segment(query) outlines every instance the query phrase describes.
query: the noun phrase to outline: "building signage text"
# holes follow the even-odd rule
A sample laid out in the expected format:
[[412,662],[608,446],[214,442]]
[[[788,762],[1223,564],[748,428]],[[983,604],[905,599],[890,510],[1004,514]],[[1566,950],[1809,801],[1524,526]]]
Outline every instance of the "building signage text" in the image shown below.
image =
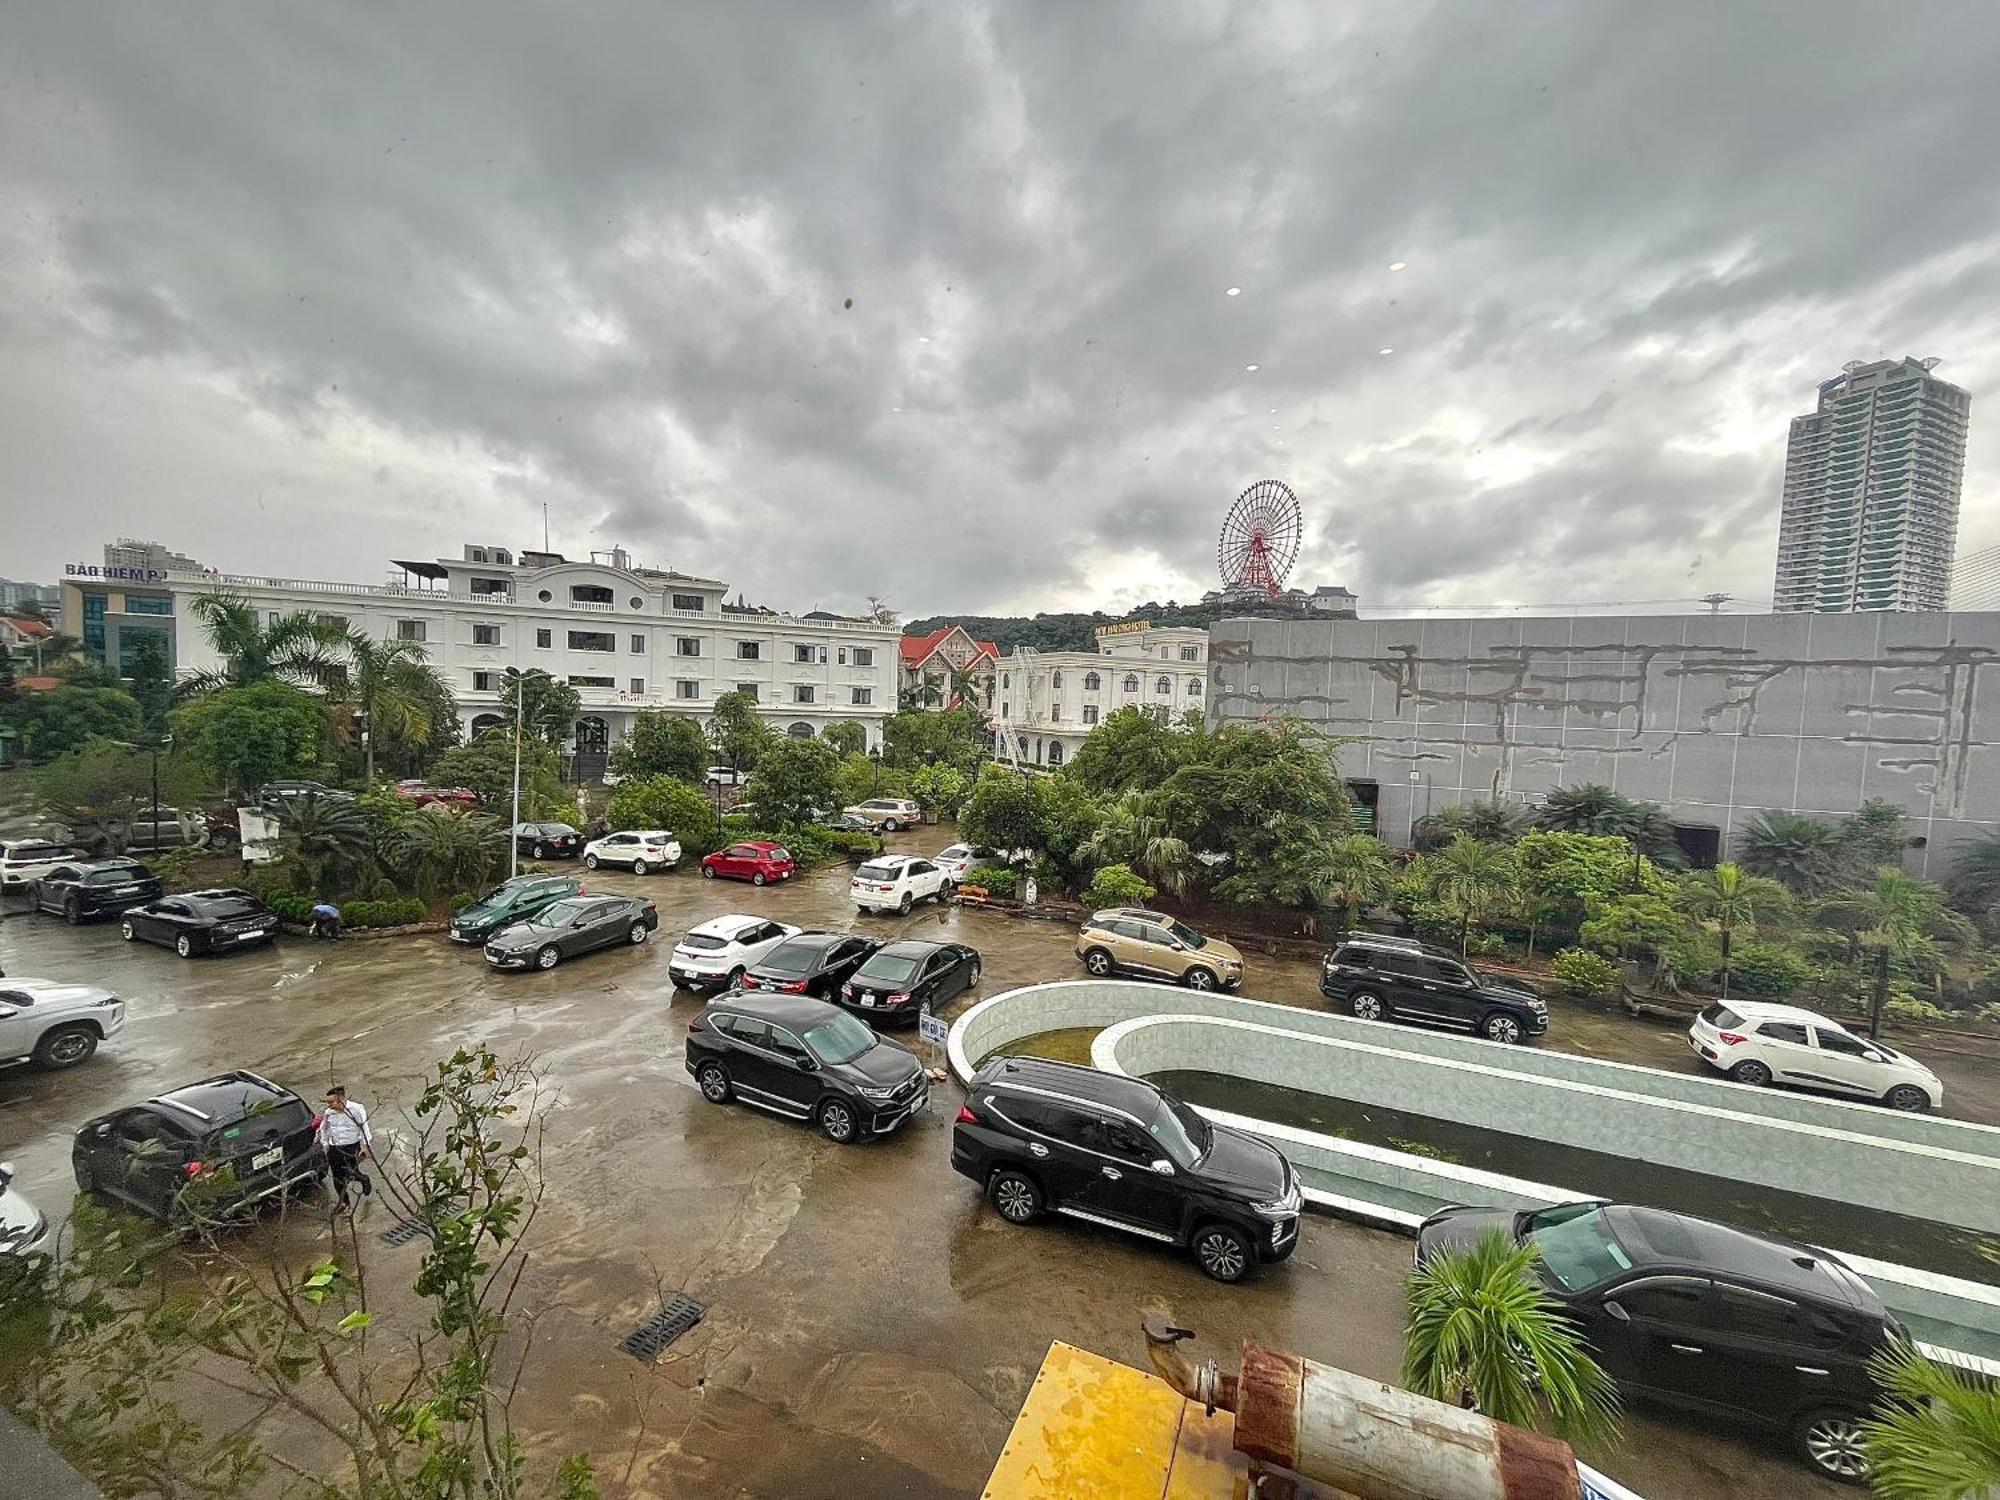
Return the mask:
[[164,582],[168,575],[164,570],[146,568],[102,566],[87,564],[66,564],[64,570],[67,577],[150,583]]
[[1096,628],[1095,635],[1100,638],[1144,632],[1151,628],[1151,622],[1143,620],[1133,620]]

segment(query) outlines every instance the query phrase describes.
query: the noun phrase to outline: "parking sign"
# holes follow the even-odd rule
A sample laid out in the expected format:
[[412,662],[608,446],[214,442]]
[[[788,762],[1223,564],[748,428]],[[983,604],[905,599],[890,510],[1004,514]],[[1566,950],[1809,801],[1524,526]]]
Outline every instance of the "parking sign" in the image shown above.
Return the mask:
[[926,1010],[920,1013],[918,1026],[920,1039],[926,1043],[941,1046],[947,1044],[949,1025],[943,1018],[933,1016]]

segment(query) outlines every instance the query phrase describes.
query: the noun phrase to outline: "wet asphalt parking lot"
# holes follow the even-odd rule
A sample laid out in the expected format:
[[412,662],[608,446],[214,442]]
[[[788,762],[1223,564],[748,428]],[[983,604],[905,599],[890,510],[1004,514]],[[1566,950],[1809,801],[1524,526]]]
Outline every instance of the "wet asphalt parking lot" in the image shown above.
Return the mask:
[[[1400,1278],[1410,1262],[1407,1239],[1310,1217],[1295,1258],[1244,1287],[1219,1287],[1175,1254],[1084,1225],[1005,1226],[948,1164],[955,1085],[937,1087],[929,1112],[886,1140],[842,1149],[803,1125],[701,1099],[683,1071],[683,1033],[699,1002],[667,980],[666,948],[695,921],[736,910],[797,923],[966,941],[984,954],[983,994],[1079,973],[1069,927],[970,910],[921,908],[909,919],[856,917],[842,868],[769,889],[674,875],[591,874],[592,889],[644,890],[663,919],[653,943],[579,958],[549,973],[492,973],[476,952],[438,936],[306,942],[184,963],[165,949],[121,943],[114,923],[72,929],[58,920],[15,915],[0,920],[0,964],[9,973],[101,982],[128,1001],[126,1031],[86,1065],[63,1073],[0,1070],[0,1153],[17,1163],[20,1187],[53,1217],[70,1202],[69,1137],[89,1116],[228,1067],[249,1066],[313,1097],[342,1080],[392,1136],[430,1061],[469,1041],[534,1056],[545,1073],[547,1188],[518,1305],[534,1340],[515,1420],[532,1442],[594,1452],[609,1496],[976,1496],[1049,1340],[1058,1338],[1143,1366],[1139,1317],[1164,1310],[1230,1366],[1245,1336],[1386,1379],[1400,1361]],[[1691,1419],[1633,1413],[1622,1448],[1595,1457],[1651,1500],[1851,1494],[1814,1480],[1765,1441]],[[1548,1045],[1679,1069],[1695,1067],[1680,1029],[1559,1005]],[[707,1303],[707,1318],[650,1367],[614,1348],[672,1290]],[[254,1251],[299,1262],[326,1251],[334,1231],[321,1212],[250,1228]],[[1248,995],[1316,1004],[1313,964],[1249,955]],[[419,1250],[378,1244],[388,1214],[378,1201],[359,1225],[375,1286],[407,1279]],[[1940,1058],[1959,1113],[1992,1120],[1992,1063]],[[896,848],[942,848],[950,833],[932,828],[894,838]]]

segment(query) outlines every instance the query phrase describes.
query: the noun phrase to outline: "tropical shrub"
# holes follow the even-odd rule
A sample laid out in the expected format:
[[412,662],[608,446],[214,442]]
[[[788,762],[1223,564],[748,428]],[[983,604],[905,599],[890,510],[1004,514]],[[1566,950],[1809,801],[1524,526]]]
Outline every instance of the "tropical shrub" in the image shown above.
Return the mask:
[[1143,905],[1156,894],[1156,889],[1125,864],[1111,864],[1097,870],[1083,895],[1084,903],[1097,908]]
[[1580,948],[1568,948],[1558,953],[1551,965],[1553,974],[1569,992],[1587,996],[1600,996],[1611,993],[1617,985],[1619,974],[1618,964],[1600,955]]
[[720,847],[724,839],[718,830],[715,806],[706,793],[684,781],[663,775],[623,783],[611,797],[606,812],[607,825],[615,831],[637,828],[670,830],[682,846],[684,859],[694,861]]
[[818,837],[824,841],[830,855],[839,857],[849,863],[861,863],[882,852],[885,843],[880,836],[858,830],[816,830]]
[[1887,999],[1884,1006],[1884,1012],[1887,1016],[1901,1020],[1921,1022],[1949,1022],[1956,1019],[1953,1013],[1932,1002],[1909,996],[1898,996]]
[[1795,951],[1777,944],[1758,942],[1742,942],[1735,947],[1732,957],[1731,982],[1733,990],[1750,996],[1767,997],[1790,995],[1802,989],[1815,977],[1817,970],[1810,960]]
[[1002,899],[1012,899],[1018,896],[1021,880],[1021,873],[1012,869],[995,868],[978,872],[975,880],[968,882],[984,889],[991,896]]

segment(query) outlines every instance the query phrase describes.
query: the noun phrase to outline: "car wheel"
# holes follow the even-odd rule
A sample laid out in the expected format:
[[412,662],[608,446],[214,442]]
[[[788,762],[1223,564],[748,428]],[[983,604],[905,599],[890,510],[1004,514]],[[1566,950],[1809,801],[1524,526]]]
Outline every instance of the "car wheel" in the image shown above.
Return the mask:
[[975,959],[970,968],[966,984],[967,989],[977,987],[981,980],[983,971],[981,963]]
[[1386,1007],[1381,997],[1370,992],[1358,992],[1350,999],[1350,1009],[1353,1016],[1357,1018],[1371,1021],[1383,1019]]
[[642,945],[647,941],[648,930],[643,921],[635,921],[629,930],[628,939],[631,945],[636,946]]
[[912,892],[906,891],[902,895],[896,908],[899,915],[907,915],[912,908],[914,900]]
[[92,1195],[96,1192],[95,1179],[87,1163],[79,1158],[73,1161],[73,1173],[79,1194]]
[[766,877],[761,873],[754,873],[752,879],[753,885],[761,887],[766,884]]
[[80,898],[73,894],[66,898],[63,913],[66,921],[72,925],[80,925],[83,919],[82,908]]
[[1510,1045],[1520,1042],[1522,1035],[1522,1028],[1517,1018],[1501,1013],[1490,1015],[1481,1025],[1481,1032],[1488,1040]]
[[538,968],[545,970],[553,969],[561,961],[561,954],[559,948],[553,944],[543,946],[537,953],[535,961]]
[[899,822],[893,818],[885,820],[883,827],[886,832],[894,833],[901,831],[901,826]]
[[700,868],[703,878],[713,880],[716,876],[716,870],[711,866],[705,864]]
[[719,1062],[710,1061],[702,1064],[697,1073],[697,1080],[703,1095],[709,1102],[719,1104],[728,1102],[733,1096],[733,1088],[726,1070]]
[[635,876],[644,876],[649,872],[649,866],[643,858],[637,858],[632,862],[631,873]]
[[745,969],[739,965],[731,971],[725,980],[724,989],[729,990],[737,990],[742,988],[745,977]]
[[1208,1224],[1197,1230],[1190,1248],[1194,1258],[1203,1271],[1212,1278],[1223,1283],[1234,1283],[1243,1279],[1251,1270],[1253,1263],[1253,1251],[1249,1240],[1237,1230],[1225,1224]]
[[175,940],[175,952],[184,959],[190,959],[194,953],[194,945],[190,936],[186,934],[180,934]]
[[822,1104],[817,1114],[818,1125],[827,1138],[838,1144],[847,1144],[855,1140],[858,1133],[858,1122],[852,1106],[842,1099],[830,1099]]
[[1825,1476],[1850,1483],[1860,1483],[1866,1476],[1865,1453],[1861,1438],[1860,1418],[1846,1410],[1824,1409],[1806,1414],[1793,1425],[1793,1440],[1799,1455],[1811,1468]]
[[123,940],[130,942],[136,940],[136,933],[133,923],[129,920],[123,920],[120,929]]
[[1772,1081],[1771,1069],[1761,1061],[1750,1059],[1739,1063],[1729,1070],[1729,1077],[1740,1083],[1759,1087],[1767,1085]]
[[73,1025],[55,1029],[45,1034],[36,1046],[33,1055],[34,1061],[43,1069],[58,1070],[78,1065],[92,1056],[98,1045],[98,1036],[90,1026]]
[[1219,982],[1213,971],[1197,965],[1189,969],[1183,977],[1183,983],[1192,990],[1207,992],[1215,990]]
[[593,871],[599,868],[599,858],[594,854],[589,854],[584,857],[583,863],[586,868]]
[[1930,1100],[1925,1091],[1918,1086],[1905,1084],[1891,1089],[1885,1097],[1883,1102],[1891,1109],[1908,1112],[1921,1112],[1930,1108]]
[[1084,954],[1084,961],[1087,972],[1096,977],[1106,977],[1111,974],[1115,966],[1113,958],[1109,951],[1101,948],[1091,948]]
[[1042,1191],[1033,1179],[1018,1171],[1003,1169],[995,1174],[989,1186],[989,1197],[1004,1220],[1017,1226],[1030,1223],[1041,1215],[1044,1205]]

